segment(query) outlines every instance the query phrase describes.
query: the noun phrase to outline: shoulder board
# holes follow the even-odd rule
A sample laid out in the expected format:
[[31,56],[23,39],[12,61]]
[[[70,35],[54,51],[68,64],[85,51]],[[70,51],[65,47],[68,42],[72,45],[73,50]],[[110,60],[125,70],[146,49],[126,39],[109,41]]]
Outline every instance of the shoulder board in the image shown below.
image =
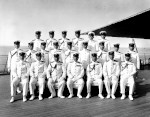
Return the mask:
[[71,40],[67,38],[66,38],[66,40]]
[[116,60],[114,60],[114,62],[119,62]]
[[34,53],[38,51],[33,50]]
[[46,50],[45,50],[46,53],[50,52]]
[[82,63],[78,61],[77,63],[81,65]]
[[41,39],[39,39],[42,41],[45,41]]
[[57,49],[57,51],[62,51],[62,49]]
[[46,44],[47,42],[47,41],[50,39],[46,39]]
[[92,50],[88,49],[86,50],[90,51]]
[[83,41],[84,39],[83,38],[79,38],[79,41]]
[[26,50],[25,53],[26,53],[30,50]]
[[27,64],[30,62],[27,61],[23,61]]

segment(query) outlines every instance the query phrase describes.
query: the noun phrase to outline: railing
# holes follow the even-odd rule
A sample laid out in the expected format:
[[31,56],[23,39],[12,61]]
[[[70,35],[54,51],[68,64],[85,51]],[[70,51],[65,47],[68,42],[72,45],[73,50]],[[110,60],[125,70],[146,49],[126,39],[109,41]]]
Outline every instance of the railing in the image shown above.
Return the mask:
[[0,74],[8,74],[7,67],[7,62],[8,56],[6,55],[0,55]]

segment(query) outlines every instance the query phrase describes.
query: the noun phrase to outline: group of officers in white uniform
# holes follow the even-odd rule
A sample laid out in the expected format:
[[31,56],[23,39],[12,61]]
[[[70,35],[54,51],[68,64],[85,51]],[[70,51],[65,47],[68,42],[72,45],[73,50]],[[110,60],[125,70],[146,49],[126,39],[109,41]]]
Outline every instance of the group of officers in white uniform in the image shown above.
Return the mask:
[[[27,95],[29,90],[31,96],[29,100],[35,100],[35,90],[38,85],[39,97],[38,95],[39,100],[43,100],[43,93],[46,85],[47,86],[51,94],[49,98],[54,98],[56,95],[60,98],[65,98],[63,94],[64,89],[66,84],[70,94],[68,98],[74,97],[73,88],[77,88],[77,97],[82,98],[81,94],[84,86],[88,87],[87,88],[87,94],[86,98],[91,98],[91,86],[99,86],[99,91],[98,98],[105,99],[102,93],[103,89],[103,86],[105,86],[107,94],[106,98],[110,98],[115,99],[115,93],[119,83],[120,87],[121,97],[122,100],[126,98],[125,91],[126,86],[129,86],[129,99],[133,101],[133,95],[135,84],[135,75],[140,67],[139,55],[134,49],[134,43],[129,43],[129,51],[124,54],[119,51],[119,44],[114,44],[113,50],[111,49],[109,40],[105,39],[106,35],[106,31],[100,31],[101,38],[97,40],[94,40],[94,32],[88,32],[88,41],[80,37],[80,30],[74,32],[76,37],[77,38],[71,39],[67,39],[67,31],[62,31],[62,38],[58,40],[54,38],[54,31],[50,31],[49,34],[50,38],[45,41],[41,39],[41,31],[36,31],[35,33],[36,39],[31,41],[28,45],[29,50],[25,51],[20,49],[20,41],[15,41],[14,43],[15,49],[9,52],[8,57],[8,70],[10,74],[11,100],[10,101],[11,103],[15,101],[15,95],[20,92],[19,86],[22,85],[23,102],[27,102]],[[58,89],[57,94],[55,89]]]

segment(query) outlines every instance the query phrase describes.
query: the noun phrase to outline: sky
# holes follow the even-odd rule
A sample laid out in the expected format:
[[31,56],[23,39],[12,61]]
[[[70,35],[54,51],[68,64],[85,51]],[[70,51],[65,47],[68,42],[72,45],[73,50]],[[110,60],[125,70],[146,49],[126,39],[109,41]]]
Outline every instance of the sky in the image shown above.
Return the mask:
[[[42,31],[42,36],[41,38],[45,40],[49,37],[48,32],[54,29],[55,33],[55,38],[61,38],[61,31],[66,30],[68,31],[68,37],[73,39],[74,35],[74,31],[79,29],[83,32],[85,32],[96,29],[109,24],[125,18],[135,14],[142,11],[150,8],[150,0],[0,0],[0,46],[11,46],[15,40],[21,40],[21,45],[25,46],[29,42],[35,38],[34,31],[38,30]],[[120,43],[122,47],[127,47],[129,42],[131,42],[131,39],[123,38],[108,38],[111,43]],[[137,47],[149,47],[150,43],[150,40],[136,39]]]

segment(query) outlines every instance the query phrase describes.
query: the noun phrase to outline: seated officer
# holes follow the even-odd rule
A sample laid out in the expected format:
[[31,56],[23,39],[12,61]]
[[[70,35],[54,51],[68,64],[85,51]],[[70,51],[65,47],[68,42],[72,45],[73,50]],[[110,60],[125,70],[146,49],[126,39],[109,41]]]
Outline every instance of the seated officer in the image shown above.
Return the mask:
[[27,62],[25,62],[25,54],[24,52],[20,52],[19,55],[20,61],[16,63],[15,68],[13,73],[13,77],[15,78],[12,79],[11,86],[11,95],[12,97],[10,101],[11,103],[14,102],[14,97],[16,94],[17,87],[21,84],[22,85],[23,93],[23,102],[26,102],[27,100],[26,96],[27,96],[28,91],[28,87],[29,73],[29,66]]
[[35,96],[34,91],[36,87],[37,83],[39,87],[39,100],[43,100],[43,97],[42,97],[44,90],[45,86],[45,82],[46,72],[47,67],[45,63],[46,62],[41,61],[42,55],[39,51],[38,53],[37,51],[36,56],[37,61],[31,64],[30,73],[31,78],[29,83],[29,87],[31,96],[30,100],[34,100]]
[[126,55],[125,53],[125,57],[126,61],[121,63],[121,72],[120,79],[121,77],[120,82],[120,87],[122,96],[121,98],[122,100],[125,99],[126,95],[125,97],[125,90],[126,86],[129,86],[129,99],[132,100],[133,100],[133,95],[132,97],[134,90],[135,83],[134,78],[134,76],[136,72],[136,68],[134,64],[135,63],[130,62],[131,56],[128,52]]
[[67,82],[67,86],[70,94],[68,98],[72,98],[73,96],[73,87],[78,88],[77,96],[80,98],[82,98],[81,93],[83,89],[84,85],[84,81],[83,79],[84,73],[84,69],[81,63],[79,62],[78,61],[79,55],[80,54],[76,53],[73,55],[73,59],[74,61],[70,63],[69,64],[67,70],[67,74],[68,78]]
[[73,47],[72,43],[73,44],[70,40],[68,43],[67,41],[67,48],[68,48],[66,52],[65,53],[65,62],[66,66],[71,62],[73,62],[73,54],[77,51],[73,50],[72,45]]
[[61,62],[59,60],[59,54],[54,54],[54,62],[50,63],[47,70],[48,86],[49,89],[51,93],[51,96],[48,98],[52,98],[56,96],[55,88],[58,88],[58,94],[57,96],[61,98],[65,98],[63,95],[64,88],[65,86],[66,70],[65,65]]
[[103,87],[102,74],[103,70],[102,72],[102,67],[101,63],[97,62],[97,55],[96,53],[92,53],[92,60],[91,64],[88,65],[87,70],[87,97],[85,98],[90,98],[91,96],[91,85],[95,85],[97,86],[98,84],[99,88],[99,95],[98,95],[101,99],[105,99],[104,98],[102,94]]
[[[106,89],[107,93],[107,97],[105,98],[110,98],[110,92],[111,94],[112,99],[115,99],[116,98],[115,95],[116,90],[118,85],[118,81],[120,73],[120,69],[119,62],[115,61],[114,58],[114,53],[115,52],[111,51],[110,50],[109,55],[110,60],[104,63],[103,70],[104,82]],[[112,83],[112,89],[111,91],[110,86]]]

